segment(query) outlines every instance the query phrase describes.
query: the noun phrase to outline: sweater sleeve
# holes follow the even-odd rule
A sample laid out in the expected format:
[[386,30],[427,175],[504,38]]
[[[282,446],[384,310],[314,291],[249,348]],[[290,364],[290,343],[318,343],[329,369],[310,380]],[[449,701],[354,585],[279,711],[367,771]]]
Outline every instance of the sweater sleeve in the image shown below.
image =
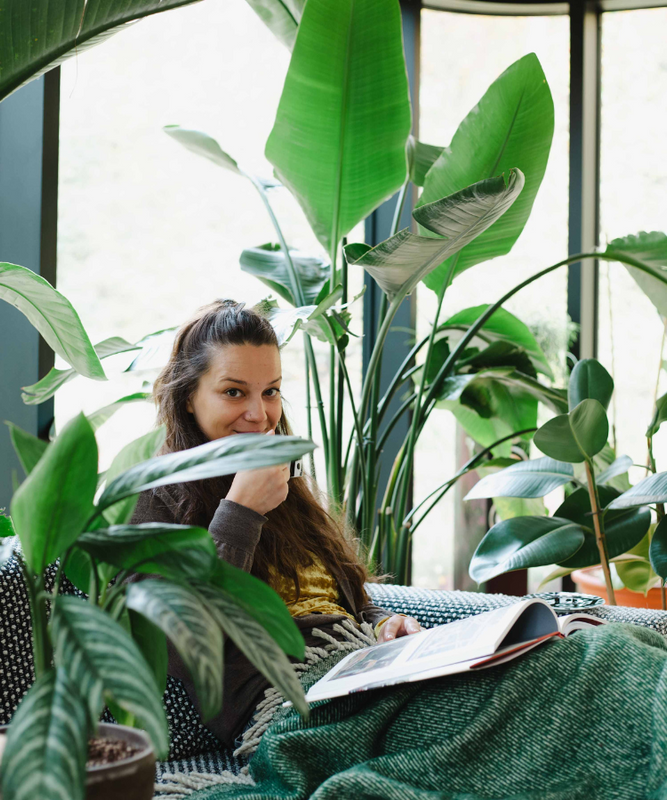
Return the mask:
[[[250,573],[254,558],[254,553],[260,538],[263,524],[267,521],[266,517],[244,506],[222,498],[208,529],[215,544],[218,556],[234,566]],[[148,522],[179,523],[170,507],[156,496],[151,490],[141,493],[131,521],[133,525]]]

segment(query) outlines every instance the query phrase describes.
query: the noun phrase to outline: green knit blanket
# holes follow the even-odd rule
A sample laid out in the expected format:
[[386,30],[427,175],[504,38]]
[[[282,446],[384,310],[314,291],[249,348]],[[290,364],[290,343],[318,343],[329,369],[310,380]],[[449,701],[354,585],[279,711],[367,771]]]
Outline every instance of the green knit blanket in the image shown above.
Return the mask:
[[[510,663],[491,669],[360,693],[314,705],[306,723],[293,710],[284,711],[265,734],[248,770],[256,785],[217,786],[193,793],[192,800],[220,800],[231,798],[254,800],[573,800],[638,800],[667,798],[667,641],[651,630],[624,624],[609,624],[548,643]],[[330,661],[309,671],[306,683],[311,686],[334,662]]]

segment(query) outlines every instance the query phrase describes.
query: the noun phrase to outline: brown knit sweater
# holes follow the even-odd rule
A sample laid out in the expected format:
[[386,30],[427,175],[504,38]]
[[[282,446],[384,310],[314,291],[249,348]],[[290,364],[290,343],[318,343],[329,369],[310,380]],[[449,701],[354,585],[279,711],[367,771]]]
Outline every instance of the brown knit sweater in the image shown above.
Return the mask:
[[[226,746],[231,746],[246,725],[269,683],[264,677],[246,658],[228,638],[225,643],[225,664],[223,684],[223,711],[205,724]],[[260,539],[263,525],[267,518],[244,506],[223,498],[208,526],[219,556],[233,565],[248,572],[252,569],[255,549]],[[131,524],[150,522],[179,523],[172,509],[164,499],[164,490],[159,496],[151,489],[140,495]],[[366,621],[372,625],[392,614],[369,601],[360,609],[356,608],[350,585],[343,571],[334,573],[340,592],[340,604],[353,615],[358,622]],[[346,618],[341,615],[327,615],[315,613],[293,618],[309,646],[321,646],[322,640],[312,636],[311,631],[316,627],[334,636],[333,625]],[[199,709],[192,679],[175,649],[169,642],[168,672],[182,681],[189,696]],[[136,574],[128,580],[135,581],[149,576]]]

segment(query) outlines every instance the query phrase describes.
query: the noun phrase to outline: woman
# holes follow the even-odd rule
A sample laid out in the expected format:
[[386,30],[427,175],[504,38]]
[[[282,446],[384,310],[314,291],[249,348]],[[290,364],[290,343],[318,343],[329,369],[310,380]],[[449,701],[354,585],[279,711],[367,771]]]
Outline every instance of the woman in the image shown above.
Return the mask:
[[[392,614],[370,602],[363,585],[370,577],[345,535],[341,522],[323,508],[316,489],[306,477],[289,479],[289,465],[240,472],[233,476],[179,484],[142,493],[132,521],[191,524],[208,528],[220,557],[270,584],[285,601],[308,646],[322,645],[310,632],[316,627],[336,637],[333,626],[347,617],[359,622],[366,621],[375,626],[379,642],[420,631],[419,623],[413,618]],[[169,362],[156,381],[154,395],[158,408],[158,421],[166,426],[166,438],[163,453],[183,450],[222,437],[240,433],[291,434],[282,406],[280,353],[274,330],[267,320],[238,302],[223,300],[204,307],[178,332]],[[250,718],[269,684],[231,642],[226,642],[223,712],[206,725],[226,744],[232,744]],[[193,683],[176,652],[170,648],[169,673],[182,680],[190,697],[196,702]]]

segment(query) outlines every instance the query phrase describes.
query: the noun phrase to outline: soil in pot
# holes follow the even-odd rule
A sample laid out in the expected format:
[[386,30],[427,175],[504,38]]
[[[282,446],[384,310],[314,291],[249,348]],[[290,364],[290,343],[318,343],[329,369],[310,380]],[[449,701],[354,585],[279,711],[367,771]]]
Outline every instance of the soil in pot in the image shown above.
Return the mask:
[[[89,741],[89,747],[86,780],[86,800],[152,800],[154,791],[155,769],[155,755],[147,735],[141,731],[129,727],[102,723],[99,727],[99,737]],[[8,726],[0,726],[0,751],[4,748],[5,732]]]

